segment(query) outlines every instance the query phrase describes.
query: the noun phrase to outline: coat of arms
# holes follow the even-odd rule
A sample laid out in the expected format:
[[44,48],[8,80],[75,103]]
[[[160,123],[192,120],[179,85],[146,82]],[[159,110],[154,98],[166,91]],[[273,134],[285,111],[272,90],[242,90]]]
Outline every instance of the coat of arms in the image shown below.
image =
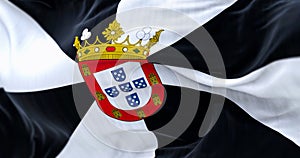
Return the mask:
[[115,19],[102,33],[107,41],[102,43],[97,36],[95,42],[91,44],[86,40],[92,34],[85,29],[81,38],[82,42],[82,45],[77,37],[75,37],[74,45],[77,49],[77,57],[79,66],[83,77],[101,110],[109,116],[119,120],[128,121],[136,121],[152,115],[160,109],[164,98],[165,91],[153,64],[149,63],[146,58],[149,54],[150,48],[158,42],[160,34],[164,30],[158,30],[155,34],[146,44],[142,45],[142,39],[135,43],[130,43],[128,35],[123,42],[116,42],[124,33],[119,23]]

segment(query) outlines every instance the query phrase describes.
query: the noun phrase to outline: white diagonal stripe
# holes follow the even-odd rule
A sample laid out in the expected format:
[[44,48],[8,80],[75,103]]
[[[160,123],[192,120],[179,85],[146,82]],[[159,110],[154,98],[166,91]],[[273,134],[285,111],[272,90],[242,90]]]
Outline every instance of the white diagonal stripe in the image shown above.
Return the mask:
[[0,52],[0,86],[2,85],[6,91],[13,92],[28,92],[37,91],[60,87],[76,83],[83,82],[83,80],[79,72],[77,64],[64,53],[50,36],[29,16],[10,2],[5,0],[0,0],[0,40],[2,43],[3,48]]
[[171,66],[155,65],[155,67],[161,79],[163,84],[184,87],[207,92],[224,96],[234,102],[251,116],[260,122],[285,136],[295,143],[300,147],[300,93],[299,95],[300,89],[300,73],[295,72],[295,68],[300,67],[300,58],[290,58],[288,59],[280,60],[272,63],[243,77],[235,79],[221,79],[193,70]]

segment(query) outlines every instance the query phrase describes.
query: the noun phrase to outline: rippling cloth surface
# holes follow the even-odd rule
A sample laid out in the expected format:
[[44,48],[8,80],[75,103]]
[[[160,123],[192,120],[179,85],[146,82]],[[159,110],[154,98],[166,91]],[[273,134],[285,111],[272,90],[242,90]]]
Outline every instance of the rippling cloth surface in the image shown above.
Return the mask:
[[[259,0],[245,0],[237,2],[203,26],[210,33],[220,50],[224,61],[228,78],[235,78],[243,76],[273,61],[300,55],[300,30],[297,22],[300,18],[300,2],[296,0],[271,0],[267,1]],[[0,157],[55,157],[62,149],[80,120],[75,107],[72,92],[72,85],[59,88],[37,92],[21,93],[10,93],[0,90],[0,114],[1,128]],[[224,108],[216,125],[206,136],[199,138],[198,133],[201,124],[199,120],[203,119],[206,111],[205,106],[209,101],[210,93],[200,92],[201,98],[199,104],[205,107],[198,111],[192,124],[176,141],[165,147],[156,150],[156,157],[203,157],[208,158],[231,157],[298,157],[300,153],[299,147],[285,137],[256,121],[229,100],[225,101]],[[76,52],[72,46],[74,36],[80,34],[84,27],[91,28],[103,19],[115,13],[119,2],[110,0],[94,1],[33,1],[29,0],[25,1],[11,1],[33,17],[58,44],[61,48],[73,60]],[[167,100],[163,109],[155,115],[145,120],[149,130],[157,129],[167,123],[176,112],[178,106],[177,99],[181,92],[178,87],[166,86],[168,94],[174,97]],[[204,61],[195,48],[187,41],[183,39],[171,45],[184,53],[196,70],[207,73],[208,71]],[[165,49],[152,56],[152,61],[162,57],[171,58],[180,61],[179,57],[173,56]],[[158,61],[163,64],[169,61]],[[296,67],[294,73],[299,73]],[[78,84],[75,86],[84,86],[84,84]],[[191,93],[195,91],[187,89]],[[91,105],[92,101],[86,104]],[[181,66],[175,64],[172,66]]]

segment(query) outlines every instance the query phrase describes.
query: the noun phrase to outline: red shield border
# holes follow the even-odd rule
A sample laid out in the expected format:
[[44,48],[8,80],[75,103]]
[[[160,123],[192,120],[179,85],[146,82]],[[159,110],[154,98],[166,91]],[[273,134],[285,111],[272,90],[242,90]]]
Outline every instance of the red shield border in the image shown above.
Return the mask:
[[[107,59],[105,60],[93,60],[78,62],[79,67],[82,75],[91,93],[92,94],[101,110],[107,115],[113,118],[124,121],[137,121],[150,116],[154,114],[162,107],[165,95],[165,90],[153,65],[146,60],[124,60],[126,59],[119,60],[115,60]],[[134,62],[140,62],[143,71],[149,83],[152,88],[152,93],[150,98],[147,104],[139,109],[131,110],[125,110],[119,109],[115,107],[110,103],[105,94],[94,77],[93,73],[99,72],[115,66],[129,61]]]

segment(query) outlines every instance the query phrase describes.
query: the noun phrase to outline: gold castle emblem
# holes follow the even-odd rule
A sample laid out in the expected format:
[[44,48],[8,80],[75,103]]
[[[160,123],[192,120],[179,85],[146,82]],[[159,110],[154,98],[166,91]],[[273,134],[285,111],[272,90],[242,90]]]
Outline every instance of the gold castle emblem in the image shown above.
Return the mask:
[[145,112],[142,110],[137,110],[137,114],[139,118],[145,118],[146,116]]
[[101,42],[97,35],[95,41],[91,44],[85,39],[81,39],[83,43],[81,46],[78,36],[76,36],[73,46],[77,48],[77,57],[79,61],[95,60],[104,59],[146,59],[149,54],[151,47],[156,44],[159,40],[160,35],[163,30],[157,31],[153,37],[149,39],[149,40],[146,44],[142,45],[142,39],[140,39],[135,43],[130,43],[128,35],[123,42],[116,42],[124,33],[123,29],[121,28],[119,23],[115,19],[102,33],[105,38],[106,38],[107,42]]
[[122,115],[120,111],[116,109],[115,108],[112,112],[115,118],[119,118],[123,116]]

